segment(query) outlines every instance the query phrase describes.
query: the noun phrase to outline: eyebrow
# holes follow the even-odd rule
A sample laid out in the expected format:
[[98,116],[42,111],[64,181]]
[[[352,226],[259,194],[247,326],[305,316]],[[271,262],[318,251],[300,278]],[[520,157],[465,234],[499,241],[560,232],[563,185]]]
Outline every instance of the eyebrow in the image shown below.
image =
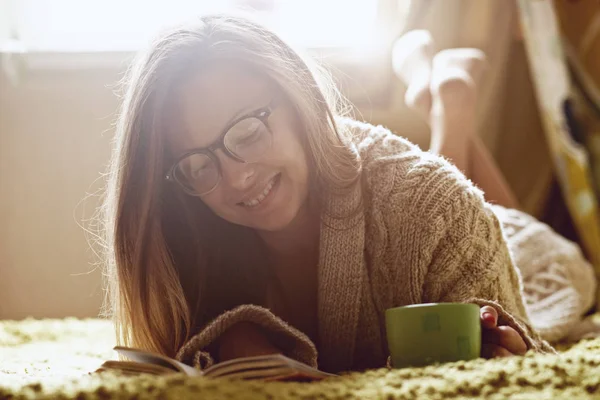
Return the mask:
[[232,127],[235,123],[247,116],[251,113],[263,107],[256,107],[256,109],[253,105],[252,107],[248,106],[240,109],[230,118],[224,126],[224,127],[220,132],[219,138],[220,137],[225,133],[225,131]]
[[226,132],[234,126],[238,122],[248,116],[252,113],[261,109],[268,106],[268,104],[265,106],[258,107],[250,106],[244,107],[238,110],[224,125],[216,139],[212,142],[206,146],[189,149],[181,153],[174,158],[176,160],[180,159],[188,154],[198,151],[203,151],[209,149],[215,143],[221,139]]

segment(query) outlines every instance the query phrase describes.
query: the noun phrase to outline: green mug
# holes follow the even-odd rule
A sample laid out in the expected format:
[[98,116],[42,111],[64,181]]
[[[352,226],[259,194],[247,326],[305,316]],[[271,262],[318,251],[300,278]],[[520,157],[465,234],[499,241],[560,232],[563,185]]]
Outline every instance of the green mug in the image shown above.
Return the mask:
[[474,304],[454,303],[434,303],[432,304],[420,304],[388,309],[385,314],[388,346],[393,368],[400,368],[414,366],[423,366],[439,362],[447,362],[474,359],[480,357],[481,341],[480,307]]

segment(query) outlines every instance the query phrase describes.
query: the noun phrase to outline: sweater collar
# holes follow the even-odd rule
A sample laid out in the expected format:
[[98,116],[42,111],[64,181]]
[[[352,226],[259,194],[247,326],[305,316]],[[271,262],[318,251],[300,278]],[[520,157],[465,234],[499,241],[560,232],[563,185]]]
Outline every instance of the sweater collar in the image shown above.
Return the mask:
[[342,194],[327,194],[321,224],[318,281],[318,295],[319,345],[320,351],[319,366],[329,371],[338,371],[347,370],[352,365],[356,339],[357,326],[360,312],[361,296],[365,266],[364,252],[365,230],[361,186],[358,182],[349,192]]

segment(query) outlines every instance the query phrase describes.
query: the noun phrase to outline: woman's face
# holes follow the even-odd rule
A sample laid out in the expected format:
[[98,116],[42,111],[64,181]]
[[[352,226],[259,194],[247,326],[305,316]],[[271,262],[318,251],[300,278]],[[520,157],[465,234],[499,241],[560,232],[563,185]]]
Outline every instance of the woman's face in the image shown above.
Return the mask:
[[[220,166],[221,176],[219,184],[209,193],[199,197],[215,214],[230,222],[259,230],[276,231],[284,229],[291,223],[307,200],[308,194],[308,165],[305,152],[298,135],[303,134],[289,103],[279,101],[266,121],[272,133],[270,147],[266,147],[251,163],[243,163],[228,156],[221,147],[213,152]],[[175,156],[179,156],[191,150],[207,148],[217,142],[226,128],[240,117],[270,105],[277,94],[265,78],[244,68],[226,63],[214,63],[203,68],[184,83],[178,93],[178,107],[175,133],[169,137],[169,145]]]

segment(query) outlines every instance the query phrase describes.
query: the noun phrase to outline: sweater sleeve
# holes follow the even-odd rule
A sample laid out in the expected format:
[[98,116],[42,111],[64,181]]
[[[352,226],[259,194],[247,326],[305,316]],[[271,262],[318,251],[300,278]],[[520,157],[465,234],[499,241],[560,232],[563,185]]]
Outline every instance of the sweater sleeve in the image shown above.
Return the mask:
[[353,122],[352,129],[370,132],[358,146],[362,157],[369,203],[371,207],[369,233],[369,258],[379,261],[381,267],[371,270],[372,283],[378,287],[378,297],[382,310],[389,306],[434,302],[465,302],[492,306],[498,311],[500,324],[513,327],[523,338],[529,349],[542,352],[554,352],[553,348],[533,329],[524,304],[521,278],[510,253],[498,218],[479,190],[453,165],[441,157],[422,151],[404,139],[391,134],[387,129]]
[[484,201],[479,191],[471,188],[470,183],[467,187],[455,192],[442,220],[446,222],[436,246],[426,275],[424,292],[430,302],[463,302],[495,307],[499,316],[498,324],[512,327],[522,336],[529,350],[541,352],[554,352],[553,348],[533,329],[525,308],[520,274],[513,261],[499,221],[489,204]]
[[215,362],[215,343],[221,335],[236,324],[242,322],[250,322],[260,327],[269,341],[285,355],[289,357],[313,367],[317,367],[317,351],[315,346],[307,336],[298,330],[292,327],[266,309],[255,305],[243,305],[224,313],[211,322],[200,332],[194,336],[183,345],[176,355],[178,360],[191,365],[199,369],[209,368]]

